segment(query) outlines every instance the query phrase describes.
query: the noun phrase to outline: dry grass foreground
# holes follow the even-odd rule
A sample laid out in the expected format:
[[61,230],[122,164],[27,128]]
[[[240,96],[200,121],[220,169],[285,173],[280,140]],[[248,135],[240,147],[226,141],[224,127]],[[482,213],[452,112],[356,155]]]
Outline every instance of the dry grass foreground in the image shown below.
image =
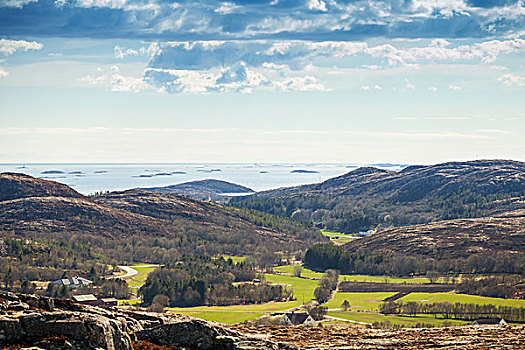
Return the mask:
[[288,342],[305,349],[409,349],[504,349],[525,349],[525,325],[480,327],[472,326],[437,328],[428,328],[393,330],[370,329],[353,325],[327,324],[320,326],[269,326],[237,325],[229,327],[243,333],[261,336],[266,335],[268,339],[278,342]]

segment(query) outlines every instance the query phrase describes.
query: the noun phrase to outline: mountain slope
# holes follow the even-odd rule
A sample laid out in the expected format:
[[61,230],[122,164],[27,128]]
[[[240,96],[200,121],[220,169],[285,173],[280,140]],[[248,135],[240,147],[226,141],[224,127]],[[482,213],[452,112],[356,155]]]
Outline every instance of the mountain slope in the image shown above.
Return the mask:
[[240,185],[220,180],[212,179],[193,181],[164,187],[142,188],[140,190],[164,193],[173,193],[188,196],[197,199],[219,201],[227,201],[232,194],[250,194],[255,192],[251,189]]
[[251,208],[289,217],[302,221],[322,222],[327,228],[347,232],[353,232],[382,226],[416,224],[445,219],[452,219],[466,217],[480,217],[511,210],[525,208],[525,163],[505,160],[481,160],[468,162],[453,162],[427,166],[411,166],[397,172],[368,167],[358,169],[319,184],[307,185],[261,192],[249,197],[232,199],[232,203],[237,206]]
[[84,197],[82,195],[71,188],[65,185],[52,181],[35,178],[28,175],[13,173],[2,173],[0,176],[0,201],[31,197],[39,197],[54,196],[78,198]]
[[423,274],[429,271],[438,271],[444,274],[467,273],[509,273],[522,274],[525,268],[525,210],[518,210],[484,218],[447,220],[386,230],[366,237],[354,240],[342,246],[335,246],[331,244],[323,244],[315,245],[307,251],[305,261],[309,266],[322,269],[335,268],[348,273],[364,273],[402,275]]
[[[184,255],[203,254],[213,255],[226,254],[259,256],[279,251],[304,249],[314,242],[323,240],[319,233],[289,220],[251,211],[228,207],[215,203],[200,201],[178,195],[134,190],[106,194],[93,197],[75,196],[75,192],[66,186],[49,181],[43,181],[23,175],[7,174],[12,184],[6,193],[1,193],[2,198],[21,197],[0,201],[0,237],[11,239],[29,239],[36,242],[57,242],[71,250],[89,250],[95,256],[120,264],[127,262],[148,261],[162,263],[173,263]],[[70,196],[55,196],[54,193]],[[37,189],[32,194],[31,188]]]

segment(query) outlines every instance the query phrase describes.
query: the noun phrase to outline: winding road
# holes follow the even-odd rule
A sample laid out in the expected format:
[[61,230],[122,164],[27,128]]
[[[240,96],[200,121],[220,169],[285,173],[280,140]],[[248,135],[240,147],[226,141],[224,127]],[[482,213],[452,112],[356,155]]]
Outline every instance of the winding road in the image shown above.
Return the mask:
[[114,278],[126,279],[134,276],[138,274],[139,272],[133,267],[158,267],[162,265],[155,264],[151,264],[149,265],[145,265],[125,266],[118,266],[118,267],[126,272],[124,275],[121,275],[108,277],[108,279],[116,279]]

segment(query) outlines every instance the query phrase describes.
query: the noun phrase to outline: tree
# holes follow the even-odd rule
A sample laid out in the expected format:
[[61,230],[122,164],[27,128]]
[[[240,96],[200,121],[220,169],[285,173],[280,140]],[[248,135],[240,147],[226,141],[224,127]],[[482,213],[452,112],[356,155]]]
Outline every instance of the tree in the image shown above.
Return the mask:
[[342,302],[341,307],[344,311],[348,311],[348,310],[350,307],[350,302],[349,304],[348,299],[347,301],[346,299]]
[[295,265],[293,269],[293,273],[294,277],[301,277],[302,271],[302,267],[299,265]]
[[321,304],[322,304],[330,300],[331,296],[331,290],[322,286],[318,286],[314,291],[314,295],[317,301]]
[[437,283],[440,277],[438,272],[434,270],[430,270],[432,271],[428,271],[426,275],[427,277],[430,281],[430,283]]
[[309,315],[317,321],[323,319],[327,312],[328,308],[323,306],[318,306],[308,309],[308,311]]

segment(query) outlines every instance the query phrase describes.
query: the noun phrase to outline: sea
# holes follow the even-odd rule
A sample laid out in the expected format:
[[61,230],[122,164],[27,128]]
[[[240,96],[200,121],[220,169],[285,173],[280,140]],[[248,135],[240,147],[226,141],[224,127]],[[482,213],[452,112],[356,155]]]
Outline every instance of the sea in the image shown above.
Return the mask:
[[190,163],[136,164],[38,164],[0,164],[0,172],[12,172],[28,174],[34,177],[56,181],[67,185],[79,192],[86,195],[98,192],[118,191],[136,188],[158,187],[205,179],[215,179],[222,180],[245,186],[255,191],[259,191],[306,184],[318,183],[344,174],[363,166],[373,166],[384,169],[398,171],[409,165],[388,163],[372,164],[335,164],[331,163],[307,164],[235,163]]

